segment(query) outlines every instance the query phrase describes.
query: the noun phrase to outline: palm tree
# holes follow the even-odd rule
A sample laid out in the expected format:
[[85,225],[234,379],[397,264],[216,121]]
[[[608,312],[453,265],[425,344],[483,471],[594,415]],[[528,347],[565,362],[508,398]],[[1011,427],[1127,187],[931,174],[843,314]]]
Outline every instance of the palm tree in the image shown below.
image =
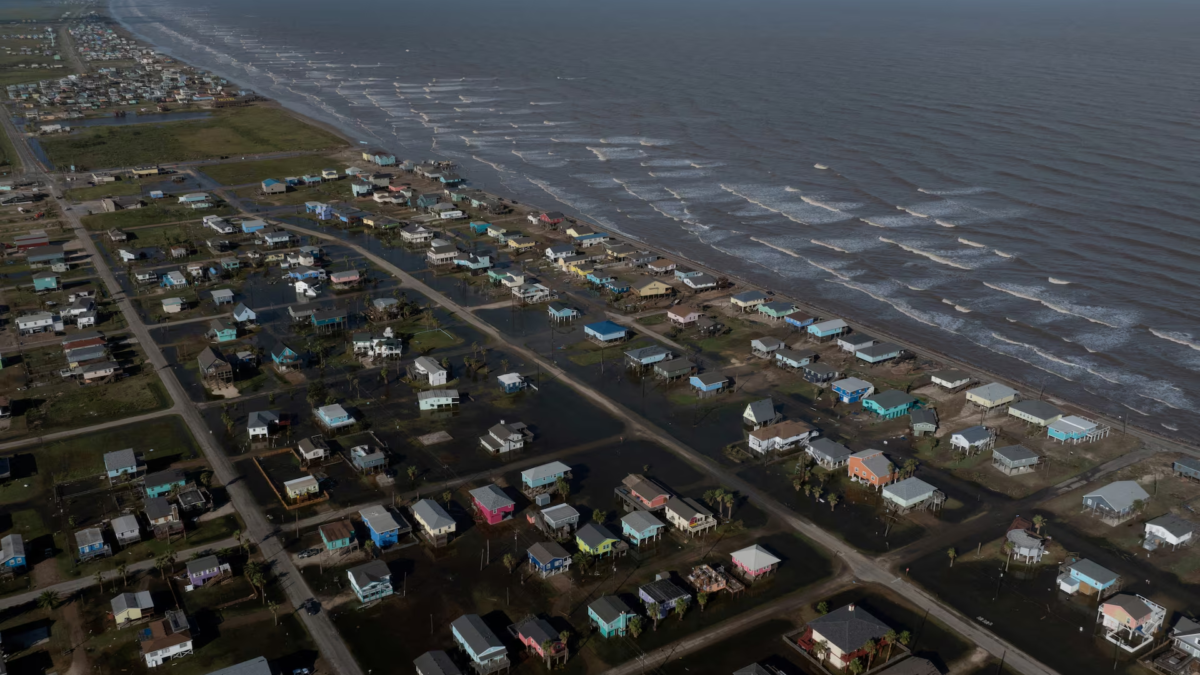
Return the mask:
[[164,583],[166,580],[166,569],[170,564],[168,561],[168,555],[161,555],[155,559],[155,568],[159,571]]
[[728,492],[723,496],[723,501],[725,505],[728,509],[728,518],[732,519],[732,509],[735,502],[735,496],[732,492]]
[[1041,529],[1046,524],[1046,520],[1043,516],[1039,515],[1035,515],[1032,520],[1034,526],[1038,535],[1040,536]]
[[630,633],[635,639],[639,637],[643,630],[642,619],[638,615],[630,619],[628,623],[628,629]]
[[365,539],[363,547],[368,554],[373,559],[375,556],[376,545],[374,541],[370,539]]
[[676,599],[674,603],[674,611],[677,616],[682,620],[686,612],[687,604],[682,597]]
[[839,501],[838,495],[832,493],[828,496],[828,500],[830,504],[831,512],[832,512]]
[[571,634],[569,630],[564,630],[559,633],[559,640],[564,648],[568,647],[569,641]]
[[511,553],[505,553],[502,559],[502,563],[511,574],[517,563],[517,558]]
[[859,658],[854,658],[856,659],[851,660],[848,666],[849,671],[854,675],[861,675],[864,670],[863,664]]
[[700,592],[697,596],[697,601],[701,608],[703,612],[710,598],[708,592]]
[[804,485],[804,492],[806,496],[806,497],[811,496],[811,495],[813,487],[812,485],[805,484],[807,485]]
[[868,660],[866,669],[869,670],[874,657],[878,650],[878,643],[873,639],[868,639],[861,648],[868,654]]
[[77,520],[75,516],[71,515],[68,519],[68,524],[71,529],[75,529],[77,525]]
[[818,661],[818,662],[822,662],[825,658],[829,651],[829,646],[824,640],[819,640],[814,643],[812,650]]
[[278,603],[272,601],[268,603],[268,607],[272,613],[276,626],[278,626],[278,616],[277,612],[278,608]]
[[953,546],[947,550],[947,554],[950,560],[950,566],[952,567],[955,559],[958,555],[956,550]]
[[451,491],[447,490],[442,495],[442,499],[448,509],[453,496]]
[[815,486],[812,491],[815,499],[819,501],[823,491],[821,487]]
[[883,638],[888,647],[888,653],[885,662],[890,658],[894,644],[897,638],[897,634],[895,630],[888,629]]
[[899,632],[897,640],[901,645],[908,646],[911,641],[912,637],[910,632],[906,630]]
[[410,479],[412,486],[415,486],[415,481],[418,473],[418,469],[413,465],[409,465],[406,469],[406,473]]
[[37,599],[37,606],[42,609],[49,611],[53,610],[57,605],[59,601],[59,597],[58,593],[52,590],[46,590],[39,595]]
[[828,614],[829,610],[829,606],[828,602],[824,601],[820,601],[816,607],[817,612],[821,615]]
[[260,596],[261,585],[264,580],[264,576],[261,563],[251,561],[244,566],[243,573],[248,582],[251,583],[255,591],[256,596]]
[[570,486],[568,481],[562,476],[556,479],[556,486],[559,493],[565,501],[568,497],[570,493]]
[[554,642],[550,639],[546,639],[540,645],[542,653],[548,665]]
[[595,509],[593,513],[593,520],[596,524],[601,525],[606,521],[607,517],[607,511],[600,509]]
[[122,562],[116,567],[117,571],[122,577],[123,582],[123,586],[127,586],[128,582],[127,577],[128,567],[126,563]]

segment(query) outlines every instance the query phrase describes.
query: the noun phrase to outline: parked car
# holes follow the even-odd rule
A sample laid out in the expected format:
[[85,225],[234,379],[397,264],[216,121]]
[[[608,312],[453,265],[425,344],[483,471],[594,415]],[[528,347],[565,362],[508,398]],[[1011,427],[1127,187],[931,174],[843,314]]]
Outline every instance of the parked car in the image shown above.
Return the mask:
[[317,555],[320,553],[320,549],[315,548],[311,548],[303,551],[298,554],[298,559],[304,559],[312,557]]

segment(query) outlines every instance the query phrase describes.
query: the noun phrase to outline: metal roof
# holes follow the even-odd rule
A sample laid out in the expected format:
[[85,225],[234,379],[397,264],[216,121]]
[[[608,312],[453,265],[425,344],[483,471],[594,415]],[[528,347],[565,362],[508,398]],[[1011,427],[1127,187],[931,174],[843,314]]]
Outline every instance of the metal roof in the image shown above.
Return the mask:
[[437,503],[427,499],[422,499],[415,504],[412,508],[415,515],[419,517],[425,524],[429,528],[434,530],[455,525],[454,519]]
[[677,599],[690,597],[690,594],[675,584],[669,579],[660,579],[642,586],[639,590],[648,596],[655,602],[659,604],[668,603],[672,603]]
[[543,509],[542,514],[545,519],[556,522],[562,522],[571,518],[578,518],[581,514],[573,507],[565,503],[556,505]]
[[75,533],[76,542],[78,547],[88,546],[96,544],[103,544],[103,532],[98,528],[88,528]]
[[170,503],[163,496],[146,499],[144,506],[144,510],[147,516],[151,521],[156,520],[170,516],[172,512]]
[[588,606],[605,624],[610,624],[618,620],[624,614],[631,614],[632,612],[626,604],[618,596],[609,595],[600,597]]
[[527,481],[535,481],[543,479],[570,471],[571,467],[559,461],[553,462],[522,471],[522,478]]
[[1105,605],[1113,605],[1121,608],[1128,613],[1131,618],[1139,619],[1148,616],[1151,612],[1151,608],[1141,599],[1135,596],[1126,594],[1119,594],[1111,598],[1104,602]]
[[1168,513],[1146,523],[1147,526],[1156,526],[1162,528],[1175,537],[1181,537],[1194,532],[1196,528],[1194,524],[1174,514]]
[[528,552],[536,561],[544,564],[556,559],[563,559],[572,557],[560,544],[550,541],[548,542],[538,542],[529,547]]
[[391,573],[386,564],[381,560],[376,559],[350,569],[348,571],[349,576],[353,579],[356,586],[361,589],[375,583],[386,582],[390,582]]
[[983,426],[976,425],[953,433],[952,437],[960,437],[969,444],[974,445],[987,442],[991,437],[991,432]]
[[472,614],[462,616],[452,622],[451,626],[467,644],[475,655],[481,655],[495,649],[507,651],[500,639],[492,632],[478,615]]
[[501,488],[494,484],[489,484],[469,491],[473,498],[485,508],[491,510],[497,510],[515,505],[515,502],[507,496]]
[[911,477],[884,487],[883,490],[885,494],[889,494],[902,501],[907,501],[931,494],[937,489],[934,486],[922,480],[915,477]]
[[1044,420],[1063,414],[1060,410],[1054,406],[1044,401],[1036,400],[1025,400],[1012,403],[1009,407],[1011,410],[1015,410],[1035,418]]
[[136,593],[122,593],[113,598],[110,602],[114,615],[119,614],[130,609],[154,609],[154,604],[151,595],[149,591],[140,591]]
[[125,468],[136,467],[136,456],[132,448],[111,452],[104,454],[104,463],[106,471],[114,471]]
[[732,558],[750,570],[758,570],[782,562],[779,558],[770,553],[757,544],[751,546],[732,553]]
[[[374,505],[360,510],[359,515],[372,531],[379,533],[395,531],[395,530],[408,529],[406,521],[403,528],[397,520],[397,516],[382,505]],[[398,520],[403,521],[402,517]]]
[[871,388],[873,385],[861,379],[853,377],[849,377],[844,379],[833,382],[831,386],[836,389],[848,392],[854,392]]
[[1111,571],[1088,559],[1082,559],[1069,565],[1068,569],[1074,570],[1085,577],[1104,585],[1117,581],[1118,575]]
[[890,462],[882,452],[878,450],[870,449],[856,453],[851,457],[856,457],[861,460],[865,468],[872,472],[877,477],[883,477],[889,474],[887,467]]
[[826,438],[822,437],[813,440],[808,444],[813,453],[828,457],[831,461],[840,462],[849,458],[852,454],[850,450],[841,444]]
[[757,423],[762,422],[766,422],[775,419],[776,413],[773,401],[770,397],[749,403],[743,417],[748,417]]
[[649,358],[661,355],[670,355],[671,351],[661,346],[656,345],[652,346],[630,350],[625,352],[626,356],[632,359],[640,361]]
[[140,527],[139,523],[135,515],[126,515],[112,519],[111,524],[114,532],[118,534],[133,531],[139,531]]
[[911,405],[917,402],[916,398],[906,393],[896,390],[889,389],[866,398],[865,400],[872,401],[885,410],[889,410],[906,405]]
[[1018,393],[1016,390],[999,383],[990,383],[970,390],[966,393],[988,401],[994,401],[1014,396]]
[[462,675],[461,671],[444,651],[434,650],[423,654],[413,661],[414,666],[420,675]]
[[857,354],[875,358],[892,354],[898,354],[903,348],[893,343],[880,343],[857,350]]
[[179,469],[168,469],[145,476],[145,486],[149,488],[153,488],[185,481],[185,475],[183,471]]
[[618,538],[603,526],[595,523],[589,523],[579,528],[577,532],[577,538],[581,540],[588,548],[595,548],[601,545],[607,540],[617,540]]
[[1039,458],[1036,453],[1020,445],[1013,445],[994,449],[993,454],[1014,463]]
[[935,409],[931,408],[914,410],[910,414],[910,420],[912,425],[923,424],[929,424],[935,427],[938,425],[938,418]]
[[719,373],[705,373],[694,377],[702,386],[709,386],[725,382],[727,378]]

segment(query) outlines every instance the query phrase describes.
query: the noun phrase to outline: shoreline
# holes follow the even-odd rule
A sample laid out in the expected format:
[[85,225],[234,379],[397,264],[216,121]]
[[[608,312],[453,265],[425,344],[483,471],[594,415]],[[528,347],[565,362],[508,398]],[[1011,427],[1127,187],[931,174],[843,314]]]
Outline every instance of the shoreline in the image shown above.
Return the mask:
[[[787,299],[802,311],[815,316],[844,319],[851,328],[896,344],[916,355],[936,360],[945,366],[963,370],[985,385],[989,380],[1005,384],[1021,392],[1023,401],[1029,399],[1023,393],[1033,392],[1039,388],[1010,375],[1003,375],[987,368],[896,336],[890,331],[867,320],[849,318],[839,311],[801,300],[697,261],[640,238],[623,233],[612,235],[665,258],[670,258],[717,277],[727,277],[740,292],[751,290],[772,291],[776,299]],[[1125,427],[1143,440],[1163,444],[1166,449],[1188,453],[1200,457],[1200,443],[1182,438],[1175,438],[1137,423],[1130,416],[1115,419],[1065,397],[1051,397],[1061,401],[1060,405],[1111,428],[1113,432]],[[350,148],[359,148],[362,143],[336,124],[317,118],[291,107],[281,99],[267,98],[266,103],[283,111],[295,119],[330,132],[344,140]],[[111,0],[98,12],[114,22],[133,39],[146,43],[179,61],[196,67],[157,43],[129,28],[111,9]],[[597,231],[608,231],[613,229],[593,223],[566,203],[554,209],[569,214],[577,221],[590,226]],[[485,194],[529,211],[546,211],[533,202],[523,200],[518,203],[508,197],[481,189]],[[428,155],[439,156],[436,150],[429,150]],[[237,78],[221,75],[236,83]],[[388,147],[388,142],[377,142],[382,146]],[[206,66],[207,71],[220,74]]]

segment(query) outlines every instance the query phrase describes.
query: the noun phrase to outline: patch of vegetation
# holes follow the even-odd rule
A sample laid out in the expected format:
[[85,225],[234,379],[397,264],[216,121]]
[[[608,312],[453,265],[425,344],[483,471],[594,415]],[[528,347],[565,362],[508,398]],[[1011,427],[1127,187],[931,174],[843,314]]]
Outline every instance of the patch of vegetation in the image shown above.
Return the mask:
[[138,209],[122,210],[110,213],[92,214],[81,218],[82,224],[90,230],[106,230],[112,228],[126,228],[192,220],[198,220],[207,215],[228,216],[237,213],[231,206],[223,206],[201,210],[197,210],[187,207],[157,205],[157,204]]
[[661,313],[637,318],[636,322],[642,325],[647,326],[656,325],[664,323],[667,319],[666,313]]
[[204,167],[202,172],[223,185],[239,185],[251,183],[257,183],[269,178],[281,179],[293,176],[297,177],[309,174],[320,174],[321,170],[340,167],[340,163],[323,156],[305,155],[289,158],[219,164]]
[[[22,415],[25,419],[27,432],[45,433],[82,427],[164,409],[171,405],[171,400],[159,381],[151,374],[140,374],[107,384],[91,386],[80,386],[70,382],[60,393],[49,398],[38,398],[40,389],[33,390],[27,399],[20,402],[21,407],[29,406]],[[120,447],[128,447],[128,442],[113,438],[110,448],[124,442]]]
[[52,162],[63,165],[72,164],[90,169],[208,159],[227,156],[289,151],[321,150],[342,147],[345,143],[334,134],[302,122],[278,108],[264,105],[216,111],[209,119],[107,127],[93,127],[64,136],[43,141],[41,145]]
[[133,180],[120,180],[115,182],[68,190],[64,195],[69,199],[75,202],[95,200],[107,197],[139,195],[141,191],[140,183]]

